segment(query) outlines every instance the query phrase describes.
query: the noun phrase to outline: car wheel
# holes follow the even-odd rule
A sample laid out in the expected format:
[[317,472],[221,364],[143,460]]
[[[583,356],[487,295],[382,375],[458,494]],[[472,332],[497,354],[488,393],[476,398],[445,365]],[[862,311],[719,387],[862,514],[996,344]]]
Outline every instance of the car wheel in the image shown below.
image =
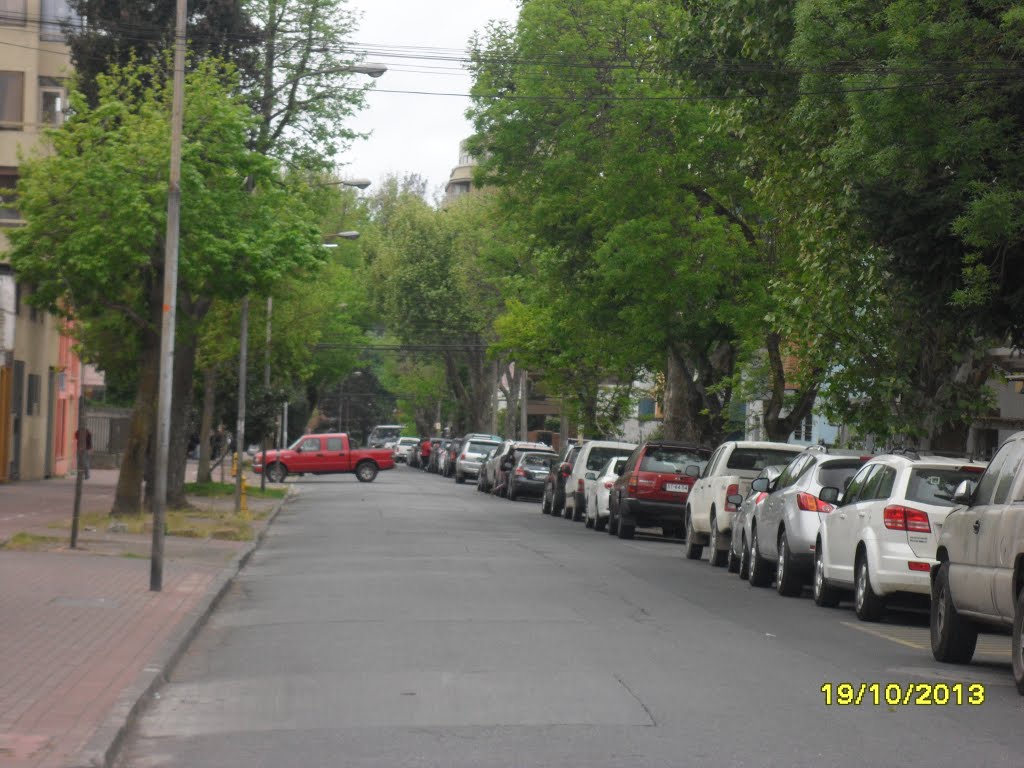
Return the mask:
[[635,534],[635,525],[625,523],[620,517],[617,527],[617,535],[619,539],[625,539],[623,540],[633,539]]
[[614,510],[610,510],[610,514],[608,520],[607,531],[609,535],[617,535],[618,527],[619,523],[618,516],[616,515]]
[[709,547],[710,551],[709,556],[709,564],[715,567],[723,567],[726,563],[727,551],[719,549],[721,541],[721,536],[717,524],[717,517],[712,517]]
[[597,515],[594,519],[593,529],[597,532],[600,532],[605,530],[608,524],[608,518],[603,518]]
[[464,484],[466,479],[464,474],[461,473],[456,470],[455,475],[455,480],[456,484]]
[[727,572],[732,573],[738,573],[740,565],[740,558],[735,548],[736,547],[735,542],[731,542],[727,554],[726,564]]
[[584,520],[586,513],[586,502],[584,497],[577,492],[574,492],[574,507],[572,517],[573,522],[579,522]]
[[871,585],[867,557],[865,553],[861,553],[858,557],[855,568],[855,587],[854,602],[855,612],[860,620],[868,622],[875,622],[881,619],[884,612],[884,599],[875,592]]
[[761,556],[759,545],[759,538],[756,526],[752,531],[752,538],[750,549],[749,582],[751,586],[760,587],[768,587],[771,585],[772,577],[770,573],[770,562]]
[[[939,567],[933,584],[930,617],[930,637],[933,656],[937,661],[946,663],[967,664],[973,657],[977,640],[977,629],[972,623],[960,616],[953,603],[949,586],[949,562],[943,562]],[[1018,600],[1018,614],[1020,604]]]
[[585,528],[590,529],[594,528],[594,523],[593,519],[588,516],[584,518]]
[[378,473],[378,466],[371,461],[363,461],[356,466],[356,477],[361,482],[372,482],[376,477]]
[[1024,589],[1020,589],[1018,595],[1012,630],[1011,646],[1012,650],[1012,668],[1015,684],[1019,694],[1024,695]]
[[551,514],[551,502],[548,487],[545,485],[544,491],[542,497],[541,508],[542,514],[548,515]]
[[513,501],[514,502],[517,498],[517,491],[515,485],[510,480],[509,484],[507,488],[506,497],[509,501]]
[[696,560],[700,559],[703,553],[703,546],[695,543],[696,534],[693,528],[691,515],[688,509],[686,517],[686,528],[685,557],[691,560]]
[[780,536],[778,546],[779,558],[777,567],[776,586],[778,594],[785,596],[799,596],[802,591],[803,584],[793,564],[792,555],[788,542],[788,537],[784,529]]
[[816,543],[815,553],[813,589],[814,601],[819,607],[836,607],[840,601],[840,593],[829,584],[825,576],[822,549],[822,543],[819,537]]
[[270,482],[277,483],[283,483],[288,475],[287,469],[280,462],[276,462],[269,465],[265,470],[267,478]]
[[739,564],[738,575],[741,580],[747,580],[749,576],[750,550],[744,533],[741,538],[740,553],[740,560]]

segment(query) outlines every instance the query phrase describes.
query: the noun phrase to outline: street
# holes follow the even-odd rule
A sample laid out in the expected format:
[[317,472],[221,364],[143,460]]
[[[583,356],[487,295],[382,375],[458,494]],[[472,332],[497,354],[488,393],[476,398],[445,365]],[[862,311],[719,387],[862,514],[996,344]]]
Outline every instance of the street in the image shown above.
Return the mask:
[[[533,500],[512,502],[478,493],[473,486],[401,466],[365,484],[350,476],[291,478],[296,495],[286,504],[261,546],[128,739],[119,763],[123,768],[376,766],[636,768],[642,766],[1018,766],[1022,763],[1024,699],[1012,687],[1007,636],[982,636],[974,665],[960,668],[937,664],[929,653],[927,616],[901,613],[878,625],[858,622],[847,602],[833,611],[753,587],[705,561],[685,561],[680,544],[652,536],[623,541],[544,514]],[[885,704],[885,686],[942,683],[963,693],[961,705]],[[844,683],[880,685],[877,705],[870,688],[859,705],[827,705],[823,685]],[[968,704],[970,684],[984,685],[984,702]]]

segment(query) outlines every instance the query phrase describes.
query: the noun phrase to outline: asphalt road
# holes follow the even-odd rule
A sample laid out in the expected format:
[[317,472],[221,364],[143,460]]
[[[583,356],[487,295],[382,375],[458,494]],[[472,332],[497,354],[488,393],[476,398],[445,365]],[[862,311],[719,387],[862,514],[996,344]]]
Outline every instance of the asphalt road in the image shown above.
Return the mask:
[[[684,559],[679,544],[645,536],[627,542],[585,529],[582,524],[543,515],[534,501],[509,502],[480,494],[474,488],[401,466],[364,485],[349,476],[291,479],[300,494],[284,508],[263,543],[121,752],[121,765],[136,768],[215,766],[219,768],[436,767],[440,768],[714,766],[1021,766],[1024,762],[1024,700],[1011,685],[1008,637],[984,639],[977,663],[965,668],[937,664],[927,648],[927,618],[902,613],[874,626],[858,622],[849,607],[818,609],[807,596],[795,600],[749,586],[724,570]],[[962,705],[885,704],[885,685],[946,684],[953,700],[962,683]],[[880,684],[878,706],[869,687],[859,705],[826,704],[823,684]],[[970,684],[984,685],[984,703],[972,706]]]

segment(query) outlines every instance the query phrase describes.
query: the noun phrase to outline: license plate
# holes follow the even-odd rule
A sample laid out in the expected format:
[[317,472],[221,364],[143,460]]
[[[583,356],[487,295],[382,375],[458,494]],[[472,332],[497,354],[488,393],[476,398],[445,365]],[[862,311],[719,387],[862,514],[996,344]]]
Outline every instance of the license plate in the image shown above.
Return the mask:
[[670,492],[674,492],[685,493],[689,491],[689,486],[687,485],[675,483],[667,483],[665,486],[665,490]]

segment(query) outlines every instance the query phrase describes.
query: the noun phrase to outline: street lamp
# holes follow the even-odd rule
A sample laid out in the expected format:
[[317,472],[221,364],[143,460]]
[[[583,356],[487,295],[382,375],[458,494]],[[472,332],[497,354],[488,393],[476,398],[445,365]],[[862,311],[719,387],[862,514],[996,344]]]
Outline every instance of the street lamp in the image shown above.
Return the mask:
[[[355,240],[360,237],[360,233],[356,231],[343,231],[345,232],[332,233],[323,236],[326,238],[336,238],[350,240]],[[334,248],[338,247],[338,243],[323,243],[323,247],[328,248]]]

